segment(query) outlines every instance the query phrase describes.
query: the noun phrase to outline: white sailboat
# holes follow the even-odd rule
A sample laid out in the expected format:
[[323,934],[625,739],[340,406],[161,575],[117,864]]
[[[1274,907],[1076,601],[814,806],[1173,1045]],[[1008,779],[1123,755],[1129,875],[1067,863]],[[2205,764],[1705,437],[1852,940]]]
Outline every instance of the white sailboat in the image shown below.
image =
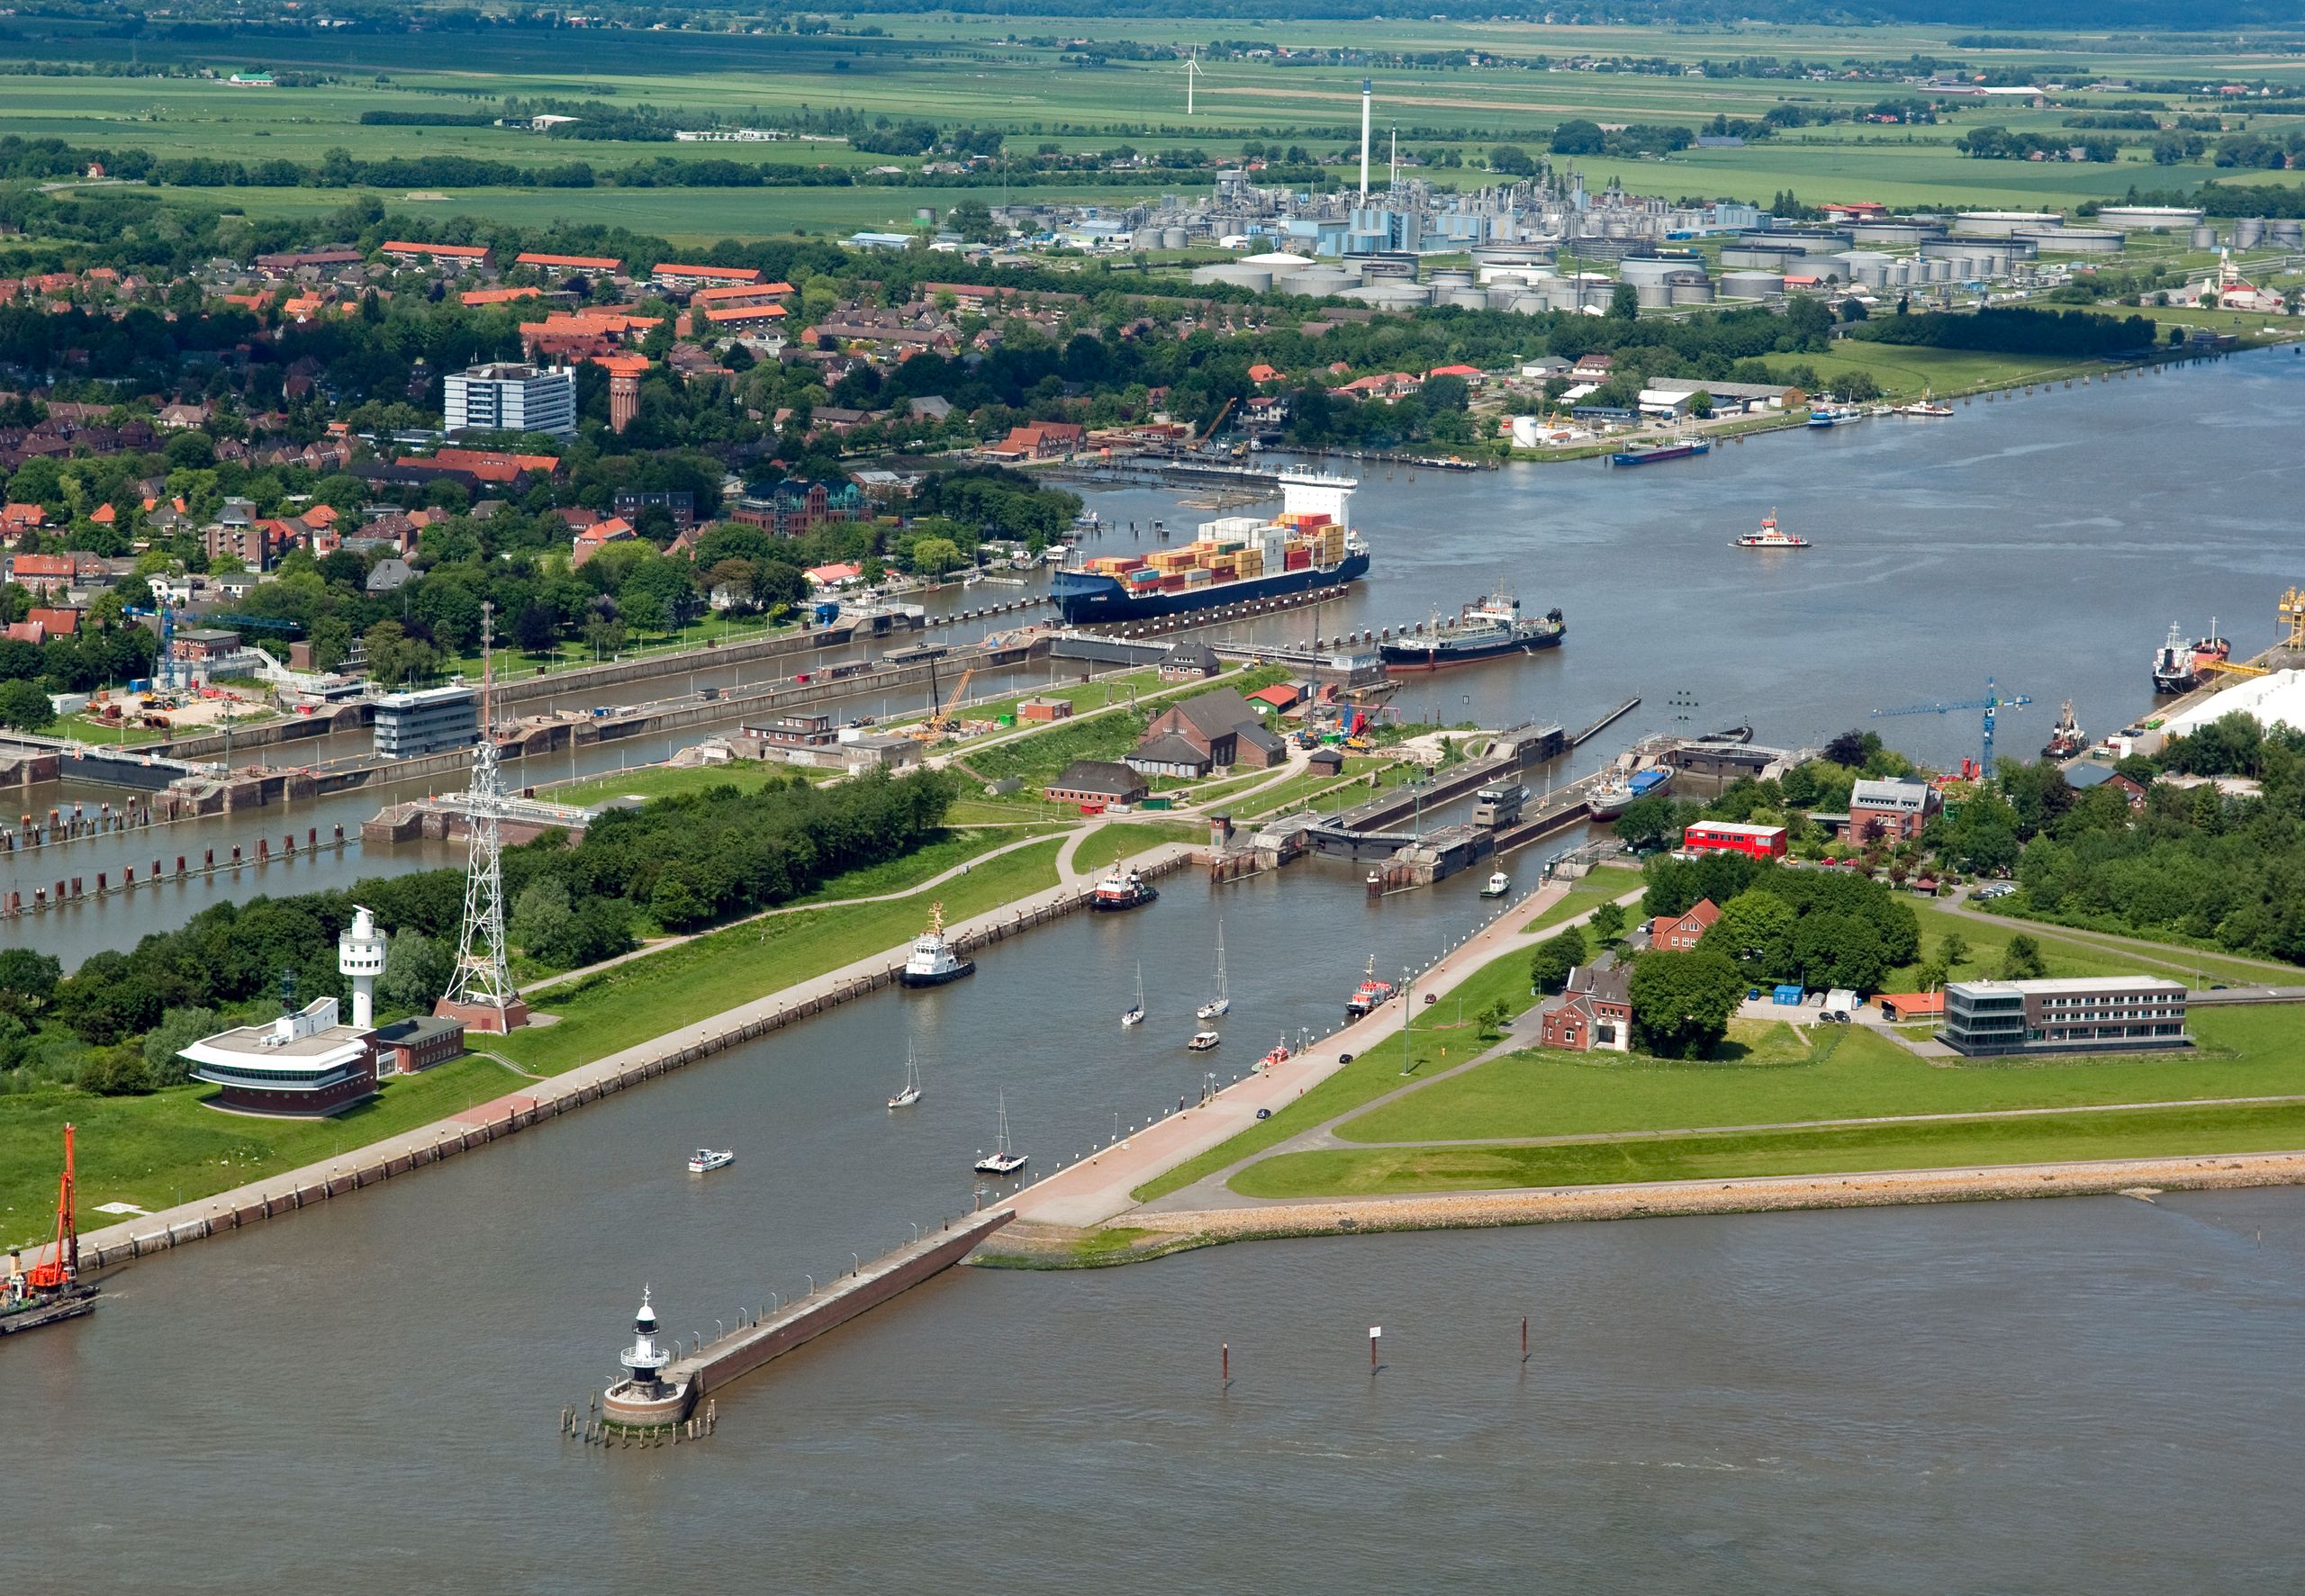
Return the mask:
[[1216,1019],[1228,1013],[1230,1007],[1226,977],[1222,921],[1220,919],[1216,945],[1216,980],[1214,999],[1198,1008],[1197,1017],[1203,1020]]
[[904,1085],[899,1093],[890,1098],[887,1106],[890,1110],[910,1106],[921,1100],[923,1094],[917,1058],[912,1049],[908,1046]]
[[1143,1023],[1145,1017],[1145,1010],[1141,960],[1136,969],[1136,998],[1134,1005],[1122,1014],[1121,1023],[1124,1027],[1134,1026]]
[[1004,1087],[999,1098],[998,1135],[996,1150],[989,1155],[981,1151],[973,1167],[977,1172],[1002,1176],[1014,1174],[1027,1162],[1028,1155],[1013,1151],[1006,1114]]

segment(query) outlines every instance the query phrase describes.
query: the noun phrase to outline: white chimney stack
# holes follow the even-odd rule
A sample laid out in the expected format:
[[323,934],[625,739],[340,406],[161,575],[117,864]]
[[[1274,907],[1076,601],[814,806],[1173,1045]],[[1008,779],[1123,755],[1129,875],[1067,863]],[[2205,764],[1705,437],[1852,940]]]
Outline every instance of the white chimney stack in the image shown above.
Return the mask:
[[1364,206],[1369,194],[1371,119],[1373,84],[1371,79],[1363,77],[1360,160],[1360,194]]
[[376,978],[384,970],[386,941],[377,928],[371,910],[357,906],[353,922],[339,940],[339,972],[350,980],[353,995],[352,1026],[362,1031],[374,1029],[374,993]]

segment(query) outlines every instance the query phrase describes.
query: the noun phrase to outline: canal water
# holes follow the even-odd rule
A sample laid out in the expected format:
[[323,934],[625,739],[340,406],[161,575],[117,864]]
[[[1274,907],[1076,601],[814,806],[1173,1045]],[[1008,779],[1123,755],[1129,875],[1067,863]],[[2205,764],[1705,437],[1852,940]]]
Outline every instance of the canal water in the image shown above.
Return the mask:
[[[1096,1274],[954,1273],[723,1393],[719,1436],[694,1449],[604,1453],[558,1439],[556,1415],[606,1381],[642,1285],[684,1338],[799,1292],[964,1208],[1004,1091],[1017,1144],[1042,1172],[1239,1070],[1279,1037],[1329,1028],[1367,963],[1391,978],[1469,932],[1483,912],[1473,877],[1370,905],[1351,869],[1315,861],[1224,889],[1180,875],[1141,913],[1071,918],[988,950],[975,978],[929,994],[883,993],[415,1177],[126,1270],[95,1316],[0,1348],[11,1522],[37,1527],[50,1582],[69,1589],[619,1591],[703,1582],[864,1591],[992,1584],[1022,1590],[1655,1589],[1894,1591],[2291,1588],[2305,1572],[2280,1484],[2299,1472],[2305,1397],[2290,1368],[2305,1329],[2305,1198],[2286,1191],[1702,1219],[1236,1246]],[[2138,710],[2147,649],[2171,618],[2259,647],[2296,542],[2282,513],[2302,372],[2266,356],[2096,391],[1744,446],[1692,466],[1373,482],[1355,510],[1380,549],[1368,620],[1505,580],[1571,613],[1571,643],[1552,658],[1442,678],[1483,718],[1540,713],[1576,725],[1632,692],[1695,697],[1705,722],[1752,715],[1764,738],[1812,741],[1882,699],[1957,694],[1988,671],[2044,699],[2071,693],[2096,730]],[[1803,566],[1743,566],[1711,551],[1769,505],[1819,544]],[[1234,1006],[1213,1058],[1186,1053],[1222,922]],[[927,1100],[890,1114],[908,1047],[923,1060]],[[682,1161],[700,1143],[735,1147],[731,1169],[696,1179]],[[1151,1021],[1121,1030],[1142,967]]]
[[[1871,727],[1924,761],[1947,766],[1979,751],[1975,710],[1874,720],[1873,710],[1982,698],[1988,680],[2034,702],[2001,718],[2001,751],[2034,757],[2065,698],[2093,735],[2124,726],[2150,705],[2149,660],[2174,620],[2192,638],[2217,627],[2245,657],[2272,642],[2275,599],[2305,576],[2295,525],[2305,465],[2292,444],[2305,398],[2305,358],[2286,348],[2133,377],[1963,403],[1950,419],[1881,419],[1816,434],[1799,430],[1723,444],[1704,459],[1614,472],[1596,461],[1460,473],[1345,461],[1363,480],[1351,515],[1374,551],[1370,577],[1337,601],[1227,629],[1217,636],[1270,644],[1433,619],[1484,593],[1509,588],[1532,614],[1559,606],[1569,624],[1564,646],[1547,654],[1407,679],[1394,704],[1407,717],[1500,724],[1534,718],[1579,727],[1637,694],[1644,705],[1562,768],[1581,773],[1647,731],[1704,730],[1749,720],[1763,743],[1814,746],[1849,726]],[[420,849],[345,852],[0,925],[0,945],[44,945],[73,963],[125,934],[176,925],[214,899],[307,889],[440,861]],[[22,890],[186,852],[342,823],[349,834],[384,802],[453,783],[438,780],[194,823],[126,844],[110,837],[0,861],[0,888]],[[1172,492],[1124,489],[1089,495],[1108,527],[1090,552],[1154,549],[1156,519],[1180,542],[1213,513]],[[515,768],[521,781],[599,772],[667,756],[710,728],[685,728]],[[1811,550],[1757,554],[1730,545],[1772,510]],[[847,716],[925,708],[926,688],[843,702]],[[962,609],[1015,598],[1020,590],[981,586],[927,600]],[[624,702],[684,690],[685,673],[620,690]],[[1016,616],[931,633],[931,641],[961,642]],[[697,672],[694,685],[729,685],[736,672]],[[121,796],[87,788],[82,802]]]

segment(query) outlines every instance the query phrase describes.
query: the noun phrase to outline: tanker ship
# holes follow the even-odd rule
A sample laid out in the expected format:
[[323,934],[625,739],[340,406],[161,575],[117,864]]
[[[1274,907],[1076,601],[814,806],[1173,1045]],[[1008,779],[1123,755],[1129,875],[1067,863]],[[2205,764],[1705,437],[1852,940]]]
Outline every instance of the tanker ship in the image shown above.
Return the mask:
[[1242,515],[1202,523],[1193,544],[1142,556],[1099,556],[1061,569],[1052,578],[1051,597],[1069,626],[1136,621],[1344,585],[1360,579],[1369,568],[1369,549],[1349,527],[1348,502],[1358,483],[1353,479],[1306,473],[1281,473],[1283,509],[1272,521]]

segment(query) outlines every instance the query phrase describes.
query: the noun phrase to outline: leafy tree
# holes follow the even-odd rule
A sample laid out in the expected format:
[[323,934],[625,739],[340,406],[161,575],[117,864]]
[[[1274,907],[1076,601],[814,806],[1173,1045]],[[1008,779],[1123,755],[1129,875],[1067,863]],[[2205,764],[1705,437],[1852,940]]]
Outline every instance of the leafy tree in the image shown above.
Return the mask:
[[1637,1044],[1659,1057],[1691,1059],[1703,1057],[1720,1041],[1747,986],[1734,963],[1725,956],[1701,949],[1686,952],[1660,951],[1645,953],[1635,961],[1629,987]]
[[963,563],[962,552],[956,543],[950,538],[931,537],[917,539],[912,546],[911,563],[916,573],[933,579],[939,578]]
[[1721,916],[1704,934],[1701,945],[1733,960],[1748,982],[1779,979],[1790,970],[1797,916],[1792,906],[1775,894],[1760,890],[1749,890],[1735,896],[1722,906]]
[[387,689],[400,687],[438,669],[437,653],[428,645],[410,636],[405,627],[398,621],[385,620],[370,627],[363,637],[370,679]]
[[1957,927],[1948,931],[1940,941],[1937,956],[1938,960],[1948,970],[1957,967],[1968,960],[1972,951],[1971,945]]
[[[1549,145],[1552,153],[1569,155],[1587,155],[1603,153],[1606,144],[1606,134],[1597,122],[1587,119],[1572,119],[1557,125]],[[1496,166],[1494,151],[1490,165]]]
[[59,958],[23,948],[0,949],[0,1011],[21,1016],[35,1013],[46,1005],[54,993],[62,972]]
[[189,1078],[190,1065],[179,1057],[181,1050],[220,1029],[218,1012],[211,1008],[195,1005],[166,1009],[159,1023],[146,1034],[141,1050],[143,1063],[150,1083],[158,1087],[180,1085]]
[[1582,928],[1571,925],[1536,944],[1532,951],[1530,972],[1533,989],[1550,996],[1564,989],[1569,972],[1587,960],[1590,951]]
[[454,972],[455,954],[450,947],[411,928],[394,932],[388,943],[385,972],[379,981],[378,996],[385,1005],[396,1009],[428,1014],[447,990]]
[[2011,980],[2045,978],[2047,972],[2038,941],[2029,934],[2020,933],[2011,937],[2005,948],[2002,969],[2002,978]]
[[47,693],[34,681],[14,680],[0,684],[0,724],[22,732],[35,733],[43,731],[57,719]]
[[1666,793],[1654,793],[1629,801],[1612,824],[1616,835],[1630,846],[1639,849],[1677,841],[1681,828],[1679,811],[1674,799]]
[[131,1044],[105,1046],[91,1053],[79,1068],[75,1082],[82,1090],[99,1096],[124,1096],[143,1094],[153,1087],[141,1051]]
[[1862,769],[1872,755],[1881,751],[1883,744],[1877,734],[1852,729],[1836,735],[1825,746],[1824,758],[1830,762],[1851,769]]
[[529,886],[516,900],[508,930],[513,942],[533,956],[565,935],[572,915],[571,899],[566,883],[557,876],[543,876]]
[[514,620],[513,634],[518,645],[528,654],[539,655],[550,653],[556,645],[558,636],[558,618],[551,608],[540,600],[532,600],[520,609]]
[[[1491,148],[1488,156],[1488,165],[1493,171],[1514,176],[1528,176],[1535,171],[1535,164],[1525,149],[1517,145],[1501,144]],[[1559,149],[1556,134],[1555,149]]]
[[1630,284],[1619,283],[1612,292],[1607,315],[1610,319],[1621,321],[1632,321],[1639,316],[1640,304],[1637,291]]
[[1604,902],[1592,914],[1590,924],[1594,936],[1601,946],[1607,947],[1620,941],[1624,933],[1626,916],[1624,906],[1612,900]]

